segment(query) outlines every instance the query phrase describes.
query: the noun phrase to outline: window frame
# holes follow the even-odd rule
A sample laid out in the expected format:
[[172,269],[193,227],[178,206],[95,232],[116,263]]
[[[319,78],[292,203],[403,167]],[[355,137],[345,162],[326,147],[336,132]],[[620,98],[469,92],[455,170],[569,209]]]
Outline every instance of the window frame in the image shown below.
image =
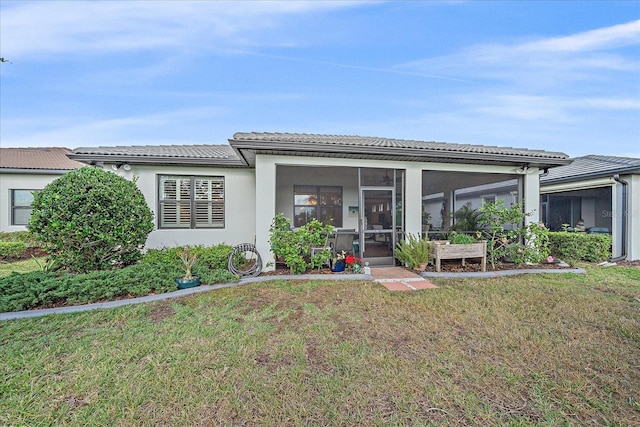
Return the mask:
[[[29,226],[29,220],[33,211],[33,207],[32,206],[33,202],[33,198],[35,194],[41,191],[40,189],[21,189],[10,189],[10,201],[11,199],[10,208],[10,222],[11,226]],[[28,206],[24,205],[16,205],[15,200],[15,194],[17,191],[28,192],[32,195],[31,202]],[[20,223],[16,223],[16,210],[30,211],[29,218],[24,224]]]
[[[191,175],[169,174],[156,174],[157,189],[156,187],[157,225],[157,229],[189,230],[212,229],[222,229],[226,228],[226,177],[217,175]],[[181,179],[189,182],[189,199],[162,199],[164,178],[169,179]],[[186,226],[180,226],[178,222],[168,225],[163,225],[163,207],[168,204],[179,205],[181,201],[189,207],[188,212],[189,218]],[[216,183],[221,185],[221,190],[217,192],[222,194],[221,200],[213,200],[212,186],[209,188],[207,194],[209,200],[197,200],[196,180],[206,180],[210,183]],[[207,216],[210,223],[214,210],[221,211],[222,218],[219,225],[199,225],[198,220],[198,206],[206,205],[211,207],[211,213]],[[181,192],[176,186],[176,193]]]
[[[322,208],[331,209],[337,209],[340,213],[339,223],[334,217],[334,222],[332,225],[339,228],[343,226],[344,219],[343,204],[344,206],[343,197],[343,186],[327,185],[309,185],[301,184],[293,186],[293,217],[294,227],[304,226],[306,224],[297,224],[296,210],[299,208],[315,207],[315,215],[309,218],[311,220],[315,219],[320,220],[320,211]],[[298,194],[303,195],[302,188],[313,188],[315,192],[313,195],[318,202],[315,204],[296,204],[296,197]],[[340,205],[332,204],[321,204],[323,189],[328,193],[326,190],[339,190]]]

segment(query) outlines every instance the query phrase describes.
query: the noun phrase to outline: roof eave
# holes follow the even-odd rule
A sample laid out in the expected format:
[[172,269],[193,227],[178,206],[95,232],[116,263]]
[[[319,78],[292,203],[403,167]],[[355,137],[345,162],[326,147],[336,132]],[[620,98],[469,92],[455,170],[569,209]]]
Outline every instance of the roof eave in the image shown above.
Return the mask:
[[61,175],[73,170],[72,168],[68,169],[47,169],[15,168],[0,168],[0,173],[28,174],[45,174],[49,175],[53,174],[57,175]]
[[99,162],[108,163],[126,163],[132,165],[175,165],[186,166],[184,165],[197,166],[246,167],[240,159],[205,158],[197,157],[180,157],[148,156],[116,155],[84,154],[69,154],[68,158],[88,164],[95,164]]
[[[266,144],[249,140],[229,139],[230,145],[245,161],[249,162],[243,151],[278,151],[289,152],[294,155],[302,153],[309,154],[313,153],[326,156],[344,154],[369,156],[373,155],[398,157],[399,161],[403,157],[420,157],[426,159],[459,159],[461,164],[467,160],[475,163],[479,160],[483,160],[489,163],[520,165],[524,164],[534,167],[544,168],[571,164],[570,158],[549,158],[512,154],[483,153],[471,152],[463,152],[408,148],[386,147],[365,147],[341,146],[336,144],[310,143],[303,142],[292,145],[286,142],[270,141]],[[362,153],[365,148],[368,153]]]
[[601,171],[575,175],[558,177],[556,178],[545,178],[541,179],[541,185],[547,185],[561,183],[565,182],[580,181],[597,178],[602,178],[611,177],[617,174],[640,174],[640,170],[636,166],[617,170],[613,171]]

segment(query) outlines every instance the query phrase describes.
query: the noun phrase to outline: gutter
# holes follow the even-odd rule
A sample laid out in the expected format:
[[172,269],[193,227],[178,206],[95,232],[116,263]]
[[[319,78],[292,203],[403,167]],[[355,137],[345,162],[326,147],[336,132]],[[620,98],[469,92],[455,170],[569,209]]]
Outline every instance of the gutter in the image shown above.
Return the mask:
[[189,166],[224,167],[246,167],[243,163],[241,159],[215,158],[197,157],[199,158],[177,157],[149,156],[121,155],[80,154],[71,154],[67,156],[71,159],[89,164],[96,164],[97,162],[112,163],[127,163],[133,165],[185,165]]
[[622,185],[622,213],[623,217],[622,226],[622,242],[621,249],[622,247],[621,255],[615,258],[611,258],[608,262],[616,262],[624,260],[627,256],[626,252],[627,240],[627,233],[629,216],[628,214],[628,182],[620,178],[620,174],[616,174],[612,176],[614,180]]

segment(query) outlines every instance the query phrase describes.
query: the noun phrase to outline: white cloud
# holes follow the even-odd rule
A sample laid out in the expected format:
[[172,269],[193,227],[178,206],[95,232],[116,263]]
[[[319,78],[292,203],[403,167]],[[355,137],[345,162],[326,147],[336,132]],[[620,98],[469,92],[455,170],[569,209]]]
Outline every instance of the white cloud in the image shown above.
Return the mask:
[[26,129],[25,134],[9,134],[2,132],[3,145],[17,147],[54,146],[72,147],[105,145],[186,144],[209,143],[213,141],[196,141],[188,136],[190,127],[196,127],[213,119],[226,116],[227,109],[214,107],[204,107],[161,112],[153,114],[136,115],[104,119],[97,119],[89,117],[73,117],[73,121],[63,116],[40,117],[31,120],[25,119],[3,120],[6,129]]
[[397,68],[419,72],[428,71],[477,79],[498,78],[518,82],[536,80],[563,83],[567,80],[581,79],[593,72],[607,70],[636,73],[640,72],[640,64],[637,50],[625,51],[626,47],[640,45],[640,20],[628,23],[581,33],[565,37],[558,37],[543,39],[531,42],[478,45],[474,45],[460,52],[440,57],[417,60],[397,65]]
[[522,44],[517,49],[530,52],[580,52],[616,48],[632,45],[636,45],[640,44],[640,20],[627,23],[580,33],[571,36],[551,38],[544,40]]
[[[278,26],[280,17],[311,14],[361,5],[365,2],[328,1],[316,2],[253,1],[249,2],[227,1],[103,1],[35,2],[2,2],[1,26],[2,56],[16,59],[23,56],[38,57],[59,54],[93,54],[105,52],[166,48],[169,54],[171,49],[179,47],[190,47],[200,49],[217,49],[232,46],[252,45],[270,42],[259,35],[262,30]],[[289,43],[287,40],[271,40],[272,43]]]

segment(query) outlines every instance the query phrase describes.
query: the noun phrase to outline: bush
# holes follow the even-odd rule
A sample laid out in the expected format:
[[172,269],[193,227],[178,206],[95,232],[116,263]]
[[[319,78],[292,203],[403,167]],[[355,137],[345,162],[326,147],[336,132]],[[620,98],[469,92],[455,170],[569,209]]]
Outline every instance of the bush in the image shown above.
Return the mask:
[[0,241],[0,258],[20,258],[25,252],[27,248],[26,244],[23,242],[8,242]]
[[20,242],[24,243],[28,247],[39,247],[39,244],[35,237],[28,231],[17,231],[13,232],[0,232],[0,242]]
[[427,264],[429,257],[429,242],[421,238],[417,235],[413,235],[409,233],[406,238],[406,240],[402,240],[397,243],[395,253],[395,257],[403,264],[410,269],[414,269],[423,264]]
[[569,262],[581,261],[598,262],[606,260],[611,257],[611,251],[612,239],[610,235],[604,234],[590,234],[571,232],[549,232],[549,242],[550,252],[553,257]]
[[330,248],[320,251],[313,259],[310,259],[311,247],[322,247],[327,240],[328,235],[332,232],[333,226],[329,225],[325,225],[315,219],[303,226],[295,230],[292,229],[290,220],[280,212],[273,220],[270,230],[270,246],[271,250],[277,258],[282,258],[292,274],[300,274],[304,272],[308,269],[327,261],[330,257]]
[[[0,312],[27,310],[37,307],[47,307],[65,304],[81,304],[132,296],[134,297],[147,295],[152,292],[163,293],[175,290],[176,285],[173,279],[182,276],[182,270],[169,264],[146,264],[142,263],[115,270],[90,272],[85,274],[53,273],[40,271],[22,274],[15,273],[10,276],[0,279]],[[200,275],[202,283],[211,284],[237,280],[227,271],[212,271],[203,268],[193,270]]]
[[185,246],[157,249],[148,249],[142,258],[142,263],[149,264],[161,264],[174,265],[179,268],[183,266],[178,256],[186,247],[198,256],[198,266],[206,267],[211,270],[228,270],[228,260],[233,248],[229,245],[223,243],[216,245],[207,247],[203,246],[195,246],[191,247]]
[[92,270],[104,270],[116,265],[123,266],[135,263],[141,256],[140,251],[153,227],[153,216],[136,184],[117,175],[97,168],[84,167],[77,170],[69,172],[47,185],[45,189],[35,195],[29,229],[49,252],[53,261],[59,266],[70,271],[86,272]]
[[[482,228],[482,232],[488,241],[487,246],[487,259],[494,270],[497,263],[505,257],[514,255],[518,253],[519,249],[517,245],[520,245],[524,231],[522,227],[525,218],[531,214],[523,212],[523,206],[522,202],[507,208],[504,204],[504,200],[498,200],[494,203],[484,203],[479,210],[480,214],[478,218],[478,223]],[[508,249],[515,245],[513,249]]]

